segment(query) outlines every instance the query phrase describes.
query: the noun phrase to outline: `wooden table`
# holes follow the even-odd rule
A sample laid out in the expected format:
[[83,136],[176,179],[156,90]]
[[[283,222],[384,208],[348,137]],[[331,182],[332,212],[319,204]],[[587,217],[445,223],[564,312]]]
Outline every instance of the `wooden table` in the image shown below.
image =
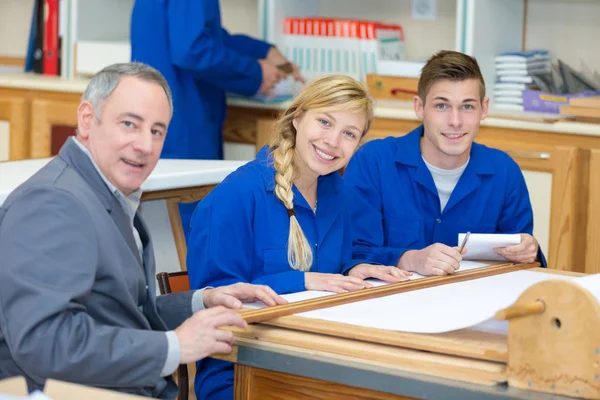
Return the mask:
[[[568,397],[514,388],[507,385],[508,337],[503,334],[467,329],[440,334],[414,334],[355,326],[295,316],[285,316],[263,323],[251,325],[246,331],[235,330],[236,340],[233,354],[222,358],[235,363],[235,398],[239,400],[302,399],[461,399],[567,399]],[[535,272],[574,275],[571,273],[535,268]]]

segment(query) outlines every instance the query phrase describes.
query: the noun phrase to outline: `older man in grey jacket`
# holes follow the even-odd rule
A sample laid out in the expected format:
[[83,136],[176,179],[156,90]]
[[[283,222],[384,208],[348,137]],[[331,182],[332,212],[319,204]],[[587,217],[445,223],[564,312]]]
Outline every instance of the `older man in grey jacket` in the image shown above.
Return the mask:
[[78,110],[78,137],[69,139],[54,159],[10,195],[0,210],[0,378],[21,375],[26,377],[30,389],[40,388],[48,378],[107,388],[153,397],[174,398],[178,391],[170,376],[180,363],[194,362],[211,354],[231,351],[232,333],[218,328],[229,325],[243,327],[245,323],[239,314],[224,307],[239,308],[242,301],[261,300],[270,305],[286,302],[267,287],[244,284],[155,297],[155,265],[151,238],[138,210],[141,194],[140,187],[158,161],[172,113],[172,102],[169,87],[160,73],[144,64],[131,63],[108,66],[92,79],[84,94]]

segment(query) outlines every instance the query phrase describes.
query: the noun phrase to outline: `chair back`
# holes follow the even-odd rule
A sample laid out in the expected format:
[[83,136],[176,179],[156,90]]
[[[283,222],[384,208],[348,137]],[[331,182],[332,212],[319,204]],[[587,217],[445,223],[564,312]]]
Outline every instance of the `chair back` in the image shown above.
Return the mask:
[[180,272],[171,272],[173,273],[162,272],[157,274],[157,279],[160,293],[162,294],[182,292],[190,290],[190,286],[189,277],[187,271],[182,271]]
[[[183,271],[181,272],[171,272],[173,273],[162,272],[158,273],[156,277],[161,295],[186,291],[190,290],[190,284],[187,271]],[[177,381],[179,390],[177,400],[188,400],[189,394],[189,379],[188,368],[186,364],[180,364],[177,370],[176,382]]]

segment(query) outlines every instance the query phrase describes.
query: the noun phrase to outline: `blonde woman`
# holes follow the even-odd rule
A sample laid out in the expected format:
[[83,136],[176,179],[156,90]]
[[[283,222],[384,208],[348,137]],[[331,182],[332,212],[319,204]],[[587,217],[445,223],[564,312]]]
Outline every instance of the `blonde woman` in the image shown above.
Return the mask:
[[[277,123],[272,145],[261,149],[254,160],[231,174],[199,204],[192,218],[187,264],[192,288],[243,282],[267,285],[280,294],[310,290],[342,292],[369,287],[363,278],[374,277],[392,282],[406,279],[411,274],[394,267],[365,264],[358,260],[352,260],[352,234],[346,204],[353,201],[346,198],[339,170],[346,166],[369,128],[372,117],[372,103],[363,84],[347,76],[333,75],[314,80],[299,94]],[[232,399],[233,372],[231,364],[207,358],[198,364],[195,386],[197,398],[205,399]]]

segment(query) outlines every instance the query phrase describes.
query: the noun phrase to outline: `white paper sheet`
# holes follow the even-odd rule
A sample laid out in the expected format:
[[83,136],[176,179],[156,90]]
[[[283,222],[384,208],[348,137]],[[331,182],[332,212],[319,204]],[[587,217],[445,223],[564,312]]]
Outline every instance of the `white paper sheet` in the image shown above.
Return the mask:
[[[465,260],[482,260],[505,261],[507,260],[493,251],[494,248],[505,247],[521,243],[520,234],[481,234],[471,233],[469,238],[466,244],[467,254],[463,255]],[[466,233],[459,233],[458,238],[458,245],[461,245],[465,237]]]
[[367,327],[417,333],[438,333],[467,328],[485,322],[494,316],[496,312],[513,304],[526,289],[536,283],[552,279],[572,280],[575,278],[530,271],[518,271],[499,275],[403,293],[299,314],[300,316]]
[[508,328],[509,324],[508,321],[499,321],[494,318],[491,318],[487,320],[473,326],[469,327],[469,329],[474,330],[490,333],[502,335],[508,335]]
[[573,281],[577,283],[585,289],[590,292],[591,295],[595,297],[599,304],[600,302],[600,274],[593,274],[595,275],[581,276],[576,278],[575,277]]
[[[488,261],[489,262],[479,262],[475,261],[463,260],[460,264],[458,271],[464,271],[484,267],[490,266],[496,264],[500,264],[500,263]],[[389,283],[378,279],[371,278],[365,280],[375,286],[380,286]],[[411,280],[425,278],[426,276],[421,275],[417,273],[413,272],[409,279]]]
[[[323,291],[310,290],[306,291],[300,292],[295,293],[287,294],[281,296],[289,302],[294,302],[316,298],[322,297],[334,294],[334,293]],[[243,308],[258,309],[266,307],[266,304],[260,301],[250,303],[244,303]]]

